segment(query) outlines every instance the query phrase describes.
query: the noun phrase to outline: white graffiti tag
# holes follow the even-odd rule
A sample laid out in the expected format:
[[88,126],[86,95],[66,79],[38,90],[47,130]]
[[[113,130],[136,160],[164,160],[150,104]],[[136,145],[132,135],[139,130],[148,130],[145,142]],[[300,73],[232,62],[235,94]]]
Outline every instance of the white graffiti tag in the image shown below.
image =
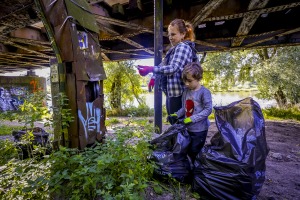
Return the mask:
[[93,103],[86,103],[86,120],[83,116],[81,110],[78,110],[78,114],[79,118],[82,123],[84,127],[85,135],[86,139],[88,139],[89,132],[91,131],[95,131],[100,134],[100,124],[101,110],[98,108],[93,108]]

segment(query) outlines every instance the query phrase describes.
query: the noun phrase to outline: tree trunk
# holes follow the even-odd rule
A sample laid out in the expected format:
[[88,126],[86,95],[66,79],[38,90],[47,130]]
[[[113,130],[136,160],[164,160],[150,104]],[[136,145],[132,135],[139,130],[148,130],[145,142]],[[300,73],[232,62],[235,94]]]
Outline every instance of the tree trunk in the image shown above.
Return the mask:
[[274,99],[276,100],[278,106],[281,108],[285,107],[287,103],[286,95],[284,94],[281,87],[279,87],[277,91],[276,91],[274,95]]
[[121,85],[121,76],[117,76],[114,80],[113,84],[112,85],[110,93],[112,94],[112,96],[110,100],[110,104],[113,109],[121,109],[121,89],[120,91]]

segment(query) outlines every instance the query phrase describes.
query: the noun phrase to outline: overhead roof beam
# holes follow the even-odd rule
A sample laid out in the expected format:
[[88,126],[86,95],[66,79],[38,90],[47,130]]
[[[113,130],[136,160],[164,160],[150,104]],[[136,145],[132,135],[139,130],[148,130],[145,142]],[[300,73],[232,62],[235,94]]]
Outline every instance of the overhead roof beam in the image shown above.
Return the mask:
[[196,15],[191,21],[192,25],[195,27],[199,24],[213,12],[224,0],[210,0]]
[[245,45],[246,47],[250,47],[264,42],[269,41],[273,39],[277,36],[277,37],[281,37],[285,35],[291,34],[297,32],[299,32],[300,31],[300,27],[295,29],[287,31],[284,32],[271,37],[266,38],[252,43]]
[[132,29],[146,32],[150,33],[154,33],[153,30],[150,29],[133,23],[127,22],[120,20],[114,19],[110,17],[107,17],[95,14],[95,17],[97,21],[101,23],[101,22],[105,22],[111,24],[123,27],[130,29]]
[[50,58],[50,56],[46,54],[30,49],[26,47],[22,46],[10,41],[2,41],[5,45],[9,45],[25,50],[31,53],[34,53],[46,58]]
[[137,48],[139,48],[152,55],[154,55],[154,52],[145,48],[145,47],[139,44],[132,40],[127,38],[122,35],[121,35],[117,32],[107,27],[104,27],[101,23],[99,27],[101,28],[102,25],[104,28],[103,30],[107,32],[108,33],[116,35],[118,35],[118,39],[119,39],[124,42],[129,44]]
[[[257,12],[253,12],[250,14],[245,15],[242,21],[236,34],[237,37],[232,40],[232,42],[231,46],[236,47],[236,46],[240,46],[244,40],[246,36],[250,31],[253,26],[259,17],[262,13],[262,10],[258,10]],[[268,0],[253,0],[249,2],[248,10],[252,10],[264,8],[267,4],[270,1]]]
[[265,13],[269,13],[281,11],[286,9],[296,7],[300,5],[300,2],[296,2],[298,3],[293,3],[279,6],[268,8],[261,9],[253,11],[251,11],[229,15],[215,17],[205,18],[203,21],[203,22],[212,21],[231,20],[234,19],[242,18],[246,16],[247,15],[252,15],[254,13],[258,12]]

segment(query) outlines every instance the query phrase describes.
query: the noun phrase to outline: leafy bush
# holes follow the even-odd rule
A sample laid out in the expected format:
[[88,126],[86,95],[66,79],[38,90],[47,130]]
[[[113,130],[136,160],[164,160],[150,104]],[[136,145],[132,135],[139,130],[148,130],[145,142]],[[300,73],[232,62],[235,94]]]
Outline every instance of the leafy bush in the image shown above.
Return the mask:
[[[104,144],[98,144],[92,148],[87,148],[81,152],[77,150],[63,147],[58,151],[46,158],[40,161],[31,158],[24,160],[12,160],[0,168],[0,199],[49,199],[50,197],[57,197],[67,199],[94,199],[100,197],[104,199],[143,199],[143,193],[152,175],[154,165],[146,159],[151,153],[148,142],[150,138],[150,134],[144,134],[152,132],[149,126],[132,128],[128,127],[116,130],[116,134],[112,137],[108,138]],[[1,163],[5,162],[1,156]]]
[[14,158],[18,158],[18,153],[16,148],[12,142],[8,140],[0,140],[0,166],[4,165],[5,164],[10,160]]
[[0,135],[11,135],[14,130],[20,130],[24,127],[20,126],[14,126],[0,125]]
[[147,187],[147,183],[152,175],[153,167],[151,163],[147,162],[147,157],[151,154],[147,140],[148,136],[137,130],[133,131],[127,127],[116,131],[116,137],[108,138],[104,144],[98,144],[93,148],[88,148],[80,153],[76,150],[64,148],[50,156],[52,165],[51,170],[52,172],[50,182],[51,192],[63,197],[67,197],[71,199],[93,199],[100,196],[106,199],[142,199],[141,192]]
[[268,119],[280,118],[281,119],[288,119],[300,121],[300,109],[295,106],[296,107],[287,108],[285,109],[273,107],[265,109],[263,109],[263,113],[265,118]]
[[0,169],[0,199],[8,199],[6,200],[15,199],[49,199],[48,186],[47,182],[49,179],[49,168],[47,160],[44,160],[39,162],[35,159],[28,159],[26,160],[12,160],[5,165]]

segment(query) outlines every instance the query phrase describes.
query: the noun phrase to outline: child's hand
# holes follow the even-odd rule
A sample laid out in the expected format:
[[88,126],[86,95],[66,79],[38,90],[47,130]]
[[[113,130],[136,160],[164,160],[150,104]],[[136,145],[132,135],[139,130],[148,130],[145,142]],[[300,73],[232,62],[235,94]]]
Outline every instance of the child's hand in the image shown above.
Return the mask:
[[185,124],[193,123],[192,122],[192,121],[190,117],[186,118],[183,120],[184,125]]
[[167,121],[170,122],[172,122],[174,120],[178,120],[178,117],[176,113],[172,113],[174,114],[170,114],[167,118]]

